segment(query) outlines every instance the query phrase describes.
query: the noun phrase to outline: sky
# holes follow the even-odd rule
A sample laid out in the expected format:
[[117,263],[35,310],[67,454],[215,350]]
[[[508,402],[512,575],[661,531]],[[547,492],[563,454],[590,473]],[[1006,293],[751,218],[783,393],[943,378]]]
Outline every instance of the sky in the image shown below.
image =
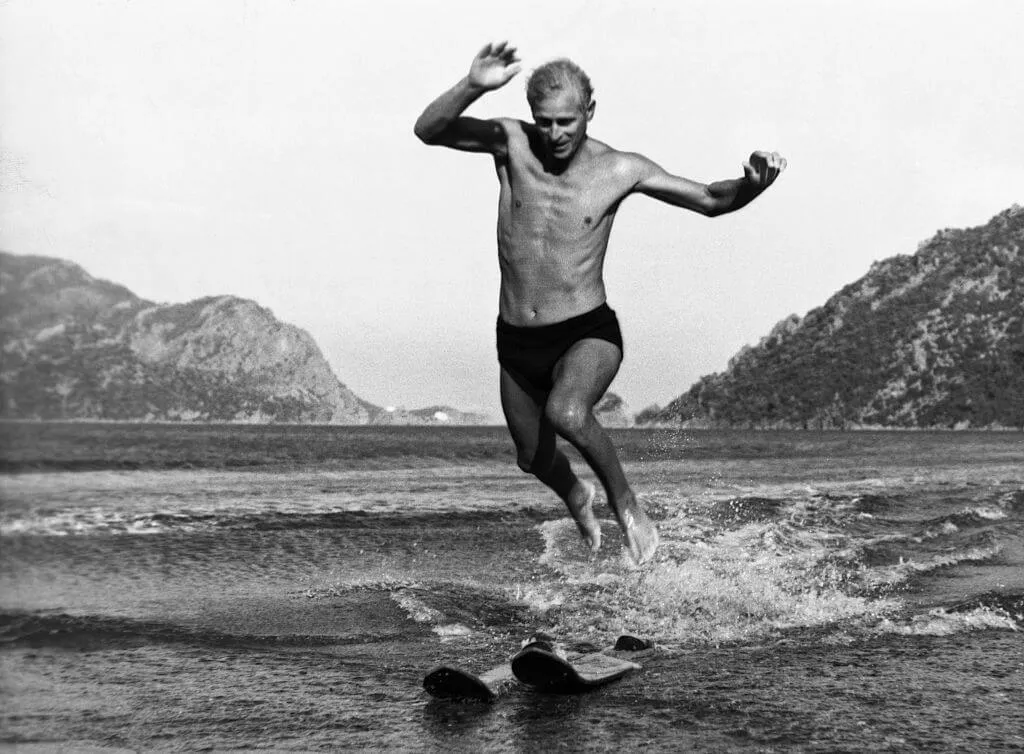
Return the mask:
[[789,167],[767,194],[737,213],[710,219],[639,196],[627,199],[617,217],[604,270],[610,304],[620,316],[626,357],[613,388],[634,412],[675,398],[790,314],[804,315],[884,258],[912,252],[939,229],[979,225],[1024,197],[1023,3],[1012,0],[805,0],[510,3],[289,0],[2,0],[0,15],[0,249],[68,259],[153,301],[171,304],[224,293],[253,299],[313,336],[342,382],[373,404],[411,408],[443,404],[500,417],[494,339],[498,287],[495,230],[498,185],[490,157],[424,146],[412,134],[413,122],[430,101],[465,75],[473,56],[487,42],[508,39],[519,48],[525,72],[471,106],[470,115],[530,118],[523,91],[528,70],[554,57],[570,56],[591,75],[598,106],[589,134],[620,150],[640,152],[676,174],[704,182],[742,176],[742,162],[757,148],[781,152]]

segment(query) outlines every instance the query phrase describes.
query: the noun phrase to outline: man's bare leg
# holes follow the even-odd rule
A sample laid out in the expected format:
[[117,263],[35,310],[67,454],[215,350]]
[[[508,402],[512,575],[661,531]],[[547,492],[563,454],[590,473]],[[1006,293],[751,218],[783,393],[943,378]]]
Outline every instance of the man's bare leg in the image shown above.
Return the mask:
[[586,339],[575,344],[556,365],[554,386],[545,408],[545,416],[557,432],[577,448],[602,482],[627,544],[632,559],[639,565],[652,557],[659,543],[658,531],[639,505],[628,483],[611,440],[593,415],[593,408],[611,383],[621,362],[621,353],[617,346],[604,340]]
[[516,446],[518,465],[525,471],[532,474],[557,494],[565,503],[591,553],[597,553],[601,544],[601,528],[592,510],[596,491],[593,485],[576,477],[565,455],[557,449],[555,430],[545,416],[541,407],[502,369],[500,378],[502,406],[511,435]]

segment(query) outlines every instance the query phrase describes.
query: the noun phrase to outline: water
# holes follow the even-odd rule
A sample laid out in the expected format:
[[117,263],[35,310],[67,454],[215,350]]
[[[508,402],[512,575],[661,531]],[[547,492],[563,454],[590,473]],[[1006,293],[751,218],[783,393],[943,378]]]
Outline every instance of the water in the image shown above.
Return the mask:
[[[654,563],[637,571],[623,557],[616,527],[606,519],[602,555],[591,562],[555,497],[517,469],[505,430],[470,428],[191,427],[142,425],[6,424],[3,429],[0,523],[0,738],[11,751],[164,750],[619,751],[623,750],[788,751],[1021,750],[1024,744],[1024,438],[1020,433],[778,433],[630,430],[613,433],[636,491],[659,525],[663,543]],[[654,639],[660,648],[641,673],[583,697],[557,697],[518,688],[494,705],[441,703],[422,692],[422,677],[433,665],[455,662],[481,672],[502,661],[535,629],[602,645],[624,631]]]

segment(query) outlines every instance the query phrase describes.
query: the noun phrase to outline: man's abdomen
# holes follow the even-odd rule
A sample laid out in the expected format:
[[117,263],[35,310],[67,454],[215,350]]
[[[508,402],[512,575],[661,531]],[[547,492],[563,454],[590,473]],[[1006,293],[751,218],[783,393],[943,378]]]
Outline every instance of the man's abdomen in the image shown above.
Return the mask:
[[500,252],[501,281],[500,314],[505,321],[516,326],[544,325],[562,321],[589,311],[605,302],[606,295],[601,272],[601,255],[589,250],[576,250],[568,251],[528,248],[528,253]]

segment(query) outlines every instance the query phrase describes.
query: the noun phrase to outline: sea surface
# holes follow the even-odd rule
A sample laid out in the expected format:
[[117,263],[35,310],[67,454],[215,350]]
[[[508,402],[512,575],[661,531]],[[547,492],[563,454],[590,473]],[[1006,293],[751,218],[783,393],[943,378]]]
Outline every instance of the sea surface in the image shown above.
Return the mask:
[[[557,498],[517,468],[505,429],[8,423],[0,432],[0,750],[21,752],[246,750],[450,752],[645,751],[1024,751],[1024,434],[1009,432],[784,432],[625,430],[612,432],[636,492],[660,528],[663,543],[653,563],[632,568],[603,499],[599,510],[606,538],[600,557],[591,561]],[[422,691],[422,676],[439,663],[484,671],[507,659],[527,635],[540,628],[567,640],[607,644],[622,632],[653,639],[658,647],[639,673],[584,696],[554,696],[518,686],[494,705],[437,701]]]

